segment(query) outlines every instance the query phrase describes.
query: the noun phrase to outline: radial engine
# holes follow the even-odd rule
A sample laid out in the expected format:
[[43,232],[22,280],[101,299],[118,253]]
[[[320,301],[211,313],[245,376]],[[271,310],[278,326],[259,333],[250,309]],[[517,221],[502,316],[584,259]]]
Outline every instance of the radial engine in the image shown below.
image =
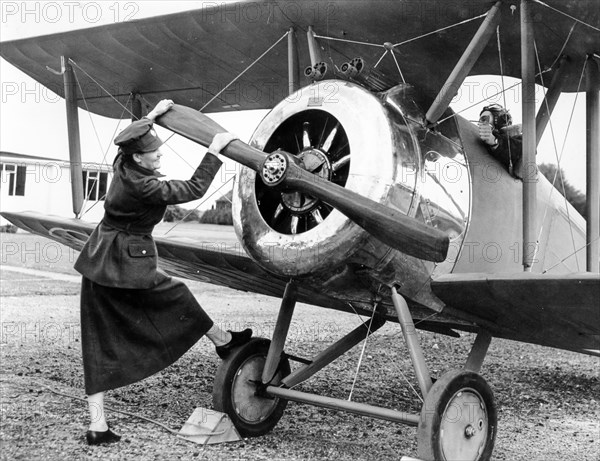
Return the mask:
[[246,251],[264,268],[276,274],[318,280],[323,290],[341,277],[366,275],[383,283],[403,280],[403,292],[414,300],[433,271],[451,272],[468,223],[470,195],[469,174],[455,121],[451,118],[435,133],[423,126],[424,115],[418,93],[410,85],[400,85],[381,93],[373,93],[354,83],[338,80],[327,80],[305,87],[279,103],[261,122],[252,137],[250,145],[269,153],[280,149],[295,155],[297,161],[306,170],[448,233],[451,239],[450,251],[446,261],[436,264],[405,255],[383,244],[330,205],[299,191],[278,189],[267,186],[251,169],[243,168],[234,187],[233,214],[235,230]]

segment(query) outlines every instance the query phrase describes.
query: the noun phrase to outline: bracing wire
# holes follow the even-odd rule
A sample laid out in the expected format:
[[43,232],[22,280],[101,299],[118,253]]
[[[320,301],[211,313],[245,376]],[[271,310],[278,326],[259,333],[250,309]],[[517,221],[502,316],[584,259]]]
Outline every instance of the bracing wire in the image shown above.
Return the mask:
[[[505,86],[502,53],[500,35],[500,26],[498,25],[496,29],[497,44],[500,72],[501,78],[502,94],[504,106],[505,109],[507,107]],[[509,169],[510,174],[513,174],[513,168],[511,148],[510,142],[507,142],[508,149]]]
[[[396,365],[401,375],[413,392],[422,403],[424,401],[419,393],[408,379],[404,373],[401,367],[397,364]],[[356,371],[354,380],[356,381],[356,377],[358,374],[359,369],[361,365],[362,357],[371,328],[371,322],[369,325],[369,331],[363,345],[363,352],[361,352],[361,357]],[[356,310],[352,304],[349,302],[347,303],[357,316],[360,318],[360,314]],[[354,390],[354,382],[349,396],[348,400],[350,400],[352,393],[353,388]],[[376,314],[374,310],[373,315]]]
[[399,365],[396,362],[396,366],[400,372],[401,375],[413,392],[421,402],[422,403],[424,403],[424,401],[420,394],[413,385],[403,372]]
[[80,70],[97,85],[112,99],[126,111],[132,116],[135,116],[132,112],[110,93],[110,92],[88,73],[74,61],[73,60],[69,58],[69,62]]
[[336,41],[356,44],[361,45],[376,47],[384,48],[384,45],[367,42],[351,40],[347,39],[337,38],[328,36],[324,36],[316,34],[313,37],[332,41]]
[[437,123],[440,124],[472,108],[480,105],[486,101],[495,97],[507,91],[517,87],[521,85],[520,81],[504,89],[476,102],[465,108],[460,110],[438,121]]
[[395,54],[392,49],[390,52],[393,58],[400,76],[403,83],[406,84],[406,81],[401,70],[399,63]]
[[[576,92],[569,120],[566,131],[567,135],[568,134],[574,116],[575,108],[578,98],[586,68],[587,60],[585,60],[580,77],[578,83],[577,92]],[[562,158],[566,144],[567,137],[566,134],[563,140],[563,144],[561,147],[560,160]]]
[[[483,12],[483,14],[452,24],[406,40],[392,45],[392,49],[431,35],[465,24],[480,18],[484,17],[488,14]],[[385,45],[368,42],[337,38],[335,37],[319,35],[315,35],[315,37],[326,40],[344,42],[367,46],[386,48]],[[373,68],[377,68],[389,51],[396,62],[403,83],[406,83],[397,60],[392,50],[386,49]]]
[[390,50],[386,50],[379,59],[374,66],[374,68],[377,68],[389,51]]
[[477,19],[485,17],[488,13],[487,12],[480,15],[473,17],[445,27],[429,32],[395,44],[394,43],[393,48],[404,45],[411,42],[443,31],[454,27],[468,23]]
[[200,202],[195,208],[191,210],[182,218],[163,234],[163,235],[167,235],[169,233],[176,227],[183,222],[186,218],[203,204],[214,195],[217,193],[230,182],[235,179],[236,176],[233,176],[233,177],[229,179],[224,183],[216,190],[209,195]]
[[544,270],[541,274],[544,274],[548,272],[554,268],[558,266],[568,259],[587,247],[593,243],[594,243],[599,240],[600,240],[600,237],[598,237],[593,240],[589,242],[588,242],[584,245],[568,255],[555,264],[549,268]]
[[540,4],[573,20],[581,24],[599,32],[600,32],[600,28],[596,27],[577,18],[564,12],[545,3],[540,0],[532,0],[535,2]]
[[362,363],[368,341],[371,331],[372,324],[374,319],[377,307],[377,303],[374,303],[372,315],[369,323],[368,328],[363,344],[360,356],[357,365],[353,381],[347,400],[351,401]]
[[[81,85],[80,90],[82,94],[82,98],[86,107],[90,120],[99,143],[101,151],[103,151],[103,156],[100,164],[109,166],[106,160],[107,156],[111,146],[110,141],[107,146],[106,149],[102,149],[101,141],[98,134],[93,120],[90,113],[85,96],[81,90]],[[112,140],[114,138],[119,127],[122,119],[125,112],[126,106],[123,111],[122,111],[111,137]],[[131,98],[131,93],[126,103],[127,106]],[[79,81],[75,73],[74,74],[79,86]]]
[[[77,84],[80,92],[89,118],[97,141],[100,149],[102,153],[102,146],[100,138],[93,119],[92,119],[90,110],[87,101],[76,72],[73,72],[74,77]],[[104,164],[105,160],[104,156],[100,164]]]
[[[560,178],[563,198],[565,205],[573,249],[575,250],[576,246],[568,204],[566,196],[564,181],[562,174],[560,161],[562,160],[559,156],[551,117],[549,121],[551,135],[555,154],[557,163],[557,170],[553,179],[549,197],[551,197],[554,189],[557,176]],[[544,208],[544,211],[537,240],[537,244],[535,247],[532,267],[535,263],[537,253],[539,249],[539,244],[544,227],[546,217],[550,203],[549,199]],[[548,104],[543,76],[541,78],[541,83],[544,94],[544,100],[548,114],[550,114],[550,110]],[[534,39],[534,49],[538,68],[541,68],[536,41]],[[576,257],[576,263],[579,272],[579,262]],[[585,71],[585,61],[583,70]]]
[[284,39],[288,36],[290,32],[286,31],[280,39],[279,39],[257,58],[248,66],[241,72],[228,84],[212,98],[205,104],[204,104],[200,110],[201,111],[203,110],[215,100],[243,75],[258,62],[265,56],[276,46]]
[[[483,14],[449,25],[403,41],[392,45],[394,48],[417,40],[428,36],[436,34],[443,31],[457,26],[462,25],[480,18],[484,17],[488,14],[483,12]],[[376,47],[385,48],[385,45],[372,43],[373,42],[358,41],[327,36],[315,34],[315,38],[333,41],[346,42],[361,45]]]
[[[83,100],[94,132],[101,151],[102,151],[102,146],[100,138],[93,119],[92,119],[88,104],[83,91],[78,77],[76,72],[74,70],[73,74],[76,81]],[[99,202],[97,201],[87,210],[85,209],[90,198],[92,191],[95,189],[92,187],[88,192],[82,205],[82,210],[78,217],[80,219],[95,206]],[[105,164],[106,153],[101,161],[100,166]],[[99,188],[99,178],[95,185]]]
[[[220,91],[216,94],[205,104],[202,107],[199,111],[201,111],[209,105],[215,100],[233,84],[265,56],[291,33],[287,30],[283,35],[256,59],[252,62],[243,70],[228,84]],[[191,210],[179,221],[167,231],[164,235],[168,234],[170,232],[176,227],[183,222],[184,219],[192,213],[233,179],[235,179],[235,175],[222,185],[214,192],[207,197],[192,210]],[[193,168],[190,164],[169,145],[167,143],[176,133],[172,133],[164,143],[174,152],[188,165]]]
[[554,61],[550,67],[550,69],[553,69],[556,64],[560,59],[564,50],[566,47],[575,28],[577,24],[576,21],[571,28],[562,46],[560,51],[558,52],[557,56]]
[[[119,101],[105,88],[95,79],[73,60],[69,59],[69,62],[82,72],[102,89],[103,91],[123,108],[120,119],[126,111],[132,116],[135,116],[128,108]],[[76,74],[74,71],[74,75],[77,82],[85,104],[86,106],[86,110],[90,113],[86,99]],[[170,146],[168,146],[171,150],[191,168],[194,168],[189,162]],[[104,164],[110,145],[110,143],[105,152],[101,163]],[[91,120],[98,142],[100,142],[94,122]],[[88,201],[92,190],[90,190],[83,205],[84,208]],[[120,123],[120,120],[115,130],[113,138]],[[127,104],[131,98],[131,92],[126,103]],[[141,95],[141,96],[148,104],[148,101]],[[97,203],[97,202],[89,209],[91,210]],[[82,215],[88,212],[90,210],[86,210]],[[202,202],[199,206],[205,202]],[[178,225],[178,222],[174,227]],[[169,139],[173,136],[172,134]],[[193,209],[190,213],[194,211]]]
[[[569,119],[567,126],[565,135],[558,160],[558,165],[557,170],[553,179],[552,183],[553,189],[558,174],[560,169],[560,162],[562,159],[566,145],[566,143],[572,122],[582,82],[585,72],[587,61],[584,61],[578,84],[577,90],[573,103]],[[582,249],[581,248],[567,257],[562,260],[559,264]],[[556,266],[556,265],[544,271],[544,273]],[[578,259],[577,261],[577,266],[579,269]]]
[[[91,189],[90,192],[86,197],[85,201],[82,207],[82,212],[80,218],[81,218],[95,207],[100,202],[105,199],[106,195],[105,194],[93,203],[91,207],[85,210],[85,207],[89,199],[91,193]],[[114,138],[119,126],[120,126],[121,120],[125,111],[122,111],[117,123],[111,139]],[[110,148],[110,143],[104,152],[102,160],[100,164],[103,165],[105,164],[106,157]],[[85,96],[82,91],[83,100],[86,105],[86,109],[88,109],[87,105],[85,98]],[[94,131],[96,131],[93,120],[90,115],[90,121],[94,127]],[[99,187],[99,177],[96,185]],[[74,72],[75,77],[79,84],[77,77]],[[88,115],[90,113],[88,110]],[[99,143],[101,141],[98,139]],[[81,86],[80,89],[81,92]]]
[[[123,108],[122,116],[125,111],[129,113],[133,118],[134,114],[130,110],[117,99],[102,85],[80,66],[76,62],[69,58],[69,62],[80,70],[89,78],[100,88],[112,99],[120,106]],[[182,156],[169,146],[168,146],[171,150],[183,160],[190,168],[195,168],[185,160]],[[142,95],[140,95],[145,102],[149,104],[148,100]],[[165,142],[165,144],[174,136],[174,132]],[[130,93],[128,100],[132,97]]]

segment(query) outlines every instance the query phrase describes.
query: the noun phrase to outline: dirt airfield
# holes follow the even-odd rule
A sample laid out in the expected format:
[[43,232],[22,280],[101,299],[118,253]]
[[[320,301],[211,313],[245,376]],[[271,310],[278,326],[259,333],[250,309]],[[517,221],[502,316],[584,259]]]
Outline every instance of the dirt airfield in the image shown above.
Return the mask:
[[[79,276],[71,269],[76,253],[46,239],[24,233],[0,234],[2,265],[0,269],[1,320],[0,375],[1,418],[0,437],[2,460],[140,459],[273,460],[393,460],[416,453],[415,428],[290,402],[282,419],[269,435],[234,443],[204,447],[175,437],[163,428],[137,418],[109,412],[109,421],[115,431],[123,435],[121,443],[103,447],[88,447],[83,440],[88,414],[84,398],[80,343],[79,308]],[[500,420],[494,460],[600,460],[600,359],[558,350],[494,339],[481,372],[494,390]],[[211,408],[212,383],[219,361],[209,341],[202,339],[176,364],[142,382],[107,393],[109,406],[156,420],[178,431],[196,407]],[[352,400],[418,413],[421,402],[408,384],[417,385],[397,324],[387,324],[368,341]],[[233,329],[251,325],[257,336],[270,337],[276,319],[278,300],[195,282],[187,282],[199,301],[222,327]],[[359,317],[302,305],[297,307],[286,352],[308,358],[359,324]],[[361,350],[359,346],[297,389],[346,399],[351,391]],[[434,377],[463,364],[474,336],[470,335],[455,339],[420,331],[425,354]]]

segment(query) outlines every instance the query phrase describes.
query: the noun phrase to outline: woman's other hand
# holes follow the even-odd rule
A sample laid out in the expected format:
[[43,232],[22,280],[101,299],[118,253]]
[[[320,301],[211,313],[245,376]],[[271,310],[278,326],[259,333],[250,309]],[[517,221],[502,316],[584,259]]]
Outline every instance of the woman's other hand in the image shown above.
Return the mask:
[[171,99],[162,99],[155,107],[146,117],[151,120],[154,121],[154,120],[168,111],[173,107],[174,103]]
[[211,144],[208,149],[208,152],[216,156],[222,161],[222,157],[218,154],[230,143],[235,140],[240,139],[235,135],[228,132],[220,133],[215,135]]

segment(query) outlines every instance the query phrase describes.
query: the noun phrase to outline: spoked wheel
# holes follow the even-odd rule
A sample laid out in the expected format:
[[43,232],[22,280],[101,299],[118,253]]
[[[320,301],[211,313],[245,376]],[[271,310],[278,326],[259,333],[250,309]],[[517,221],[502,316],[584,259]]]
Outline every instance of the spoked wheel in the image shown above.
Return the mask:
[[423,460],[438,461],[481,461],[490,459],[494,446],[497,424],[497,414],[491,389],[482,377],[476,373],[464,370],[454,370],[447,373],[435,382],[425,399],[418,428],[418,457]]
[[[253,338],[252,340],[234,351],[221,364],[216,375],[213,388],[213,404],[215,409],[228,414],[241,436],[251,437],[263,435],[269,432],[277,423],[283,414],[288,401],[281,399],[262,396],[257,394],[262,382],[262,374],[270,344],[269,340],[261,338]],[[282,358],[277,372],[270,384],[277,385],[283,377],[290,373],[290,366],[287,358]]]
[[[292,116],[278,127],[265,146],[264,151],[269,153],[279,148],[293,154],[298,164],[308,171],[334,183],[345,186],[350,168],[350,150],[348,138],[342,126],[334,116],[321,110],[307,110]],[[271,228],[283,234],[297,234],[308,231],[322,223],[332,211],[333,207],[309,195],[294,190],[278,191],[268,187],[258,178],[256,184],[256,196],[261,215]]]

